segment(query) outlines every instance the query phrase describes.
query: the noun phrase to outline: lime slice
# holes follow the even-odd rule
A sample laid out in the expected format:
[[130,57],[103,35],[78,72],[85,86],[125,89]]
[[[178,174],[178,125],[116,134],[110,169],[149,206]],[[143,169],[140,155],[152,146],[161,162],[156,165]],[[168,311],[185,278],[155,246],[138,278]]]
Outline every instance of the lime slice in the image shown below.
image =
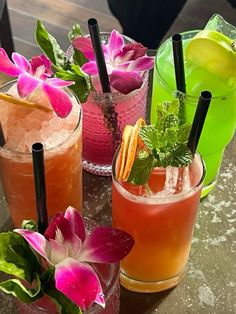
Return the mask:
[[192,38],[186,47],[185,55],[187,60],[190,64],[199,66],[204,68],[208,71],[222,78],[228,78],[233,75],[236,76],[236,53],[232,47],[233,40],[232,40],[223,34],[216,31],[210,30],[204,30],[200,31],[193,39]]

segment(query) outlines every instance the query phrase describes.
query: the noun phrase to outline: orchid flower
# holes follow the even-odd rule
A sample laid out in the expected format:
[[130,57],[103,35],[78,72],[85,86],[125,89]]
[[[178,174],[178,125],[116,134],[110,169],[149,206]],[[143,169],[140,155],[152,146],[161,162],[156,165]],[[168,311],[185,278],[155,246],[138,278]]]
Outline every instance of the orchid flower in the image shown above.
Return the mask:
[[71,81],[66,81],[56,78],[49,78],[52,74],[51,67],[51,61],[47,57],[43,55],[32,58],[31,63],[21,54],[14,52],[12,56],[13,63],[9,58],[7,54],[3,48],[0,48],[0,71],[10,76],[18,77],[17,82],[17,87],[18,93],[20,97],[24,98],[30,95],[36,89],[41,87],[43,92],[47,95],[50,104],[55,112],[58,116],[63,118],[67,116],[70,112],[72,108],[72,104],[70,99],[66,92],[62,88],[75,84]]
[[134,243],[133,238],[125,232],[111,227],[99,227],[95,229],[89,234],[87,234],[83,221],[79,213],[72,207],[68,207],[64,215],[60,213],[52,220],[44,234],[44,236],[40,233],[24,229],[19,229],[13,230],[23,236],[30,246],[44,258],[49,266],[55,265],[55,287],[83,310],[87,308],[94,302],[105,308],[105,301],[101,285],[98,276],[89,263],[114,263],[118,262],[129,253]]
[[[132,91],[141,87],[143,80],[143,72],[152,68],[154,63],[154,57],[149,57],[145,55],[147,49],[141,43],[133,43],[125,44],[123,36],[117,31],[113,30],[111,33],[107,44],[102,44],[102,47],[106,64],[108,74],[110,77],[110,85],[118,91],[124,94],[127,94]],[[77,37],[72,42],[73,47],[83,53],[88,60],[89,61],[82,66],[83,71],[92,77],[97,76],[98,72],[97,66],[93,49],[91,39],[87,37]]]

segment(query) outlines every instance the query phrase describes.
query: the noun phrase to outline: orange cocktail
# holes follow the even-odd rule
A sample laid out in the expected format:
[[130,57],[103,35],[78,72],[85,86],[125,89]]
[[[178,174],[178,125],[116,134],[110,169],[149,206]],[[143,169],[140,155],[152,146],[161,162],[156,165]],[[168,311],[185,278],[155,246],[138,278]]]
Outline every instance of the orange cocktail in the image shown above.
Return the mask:
[[[45,112],[41,110],[25,108],[20,106],[5,102],[1,103],[0,110],[0,117],[6,142],[5,146],[0,149],[0,163],[1,179],[6,200],[8,204],[9,211],[15,225],[19,227],[23,219],[36,219],[35,195],[34,188],[33,168],[31,152],[31,147],[34,142],[42,142],[44,147],[47,205],[49,218],[54,215],[59,211],[63,211],[69,205],[73,206],[79,210],[82,208],[82,167],[81,158],[82,144],[81,131],[82,127],[81,122],[81,111],[80,106],[76,98],[67,90],[73,104],[73,109],[67,117],[62,119],[57,116],[54,111],[49,112]],[[39,91],[31,97],[31,101],[39,103],[44,106],[49,107],[48,101],[45,95]],[[10,93],[14,95],[16,91],[14,83],[9,83],[4,86],[1,92],[6,92],[10,89]]]
[[[112,205],[113,223],[115,227],[125,230],[132,235],[135,241],[135,245],[131,251],[121,263],[121,284],[130,290],[141,292],[151,292],[164,290],[176,285],[182,279],[189,254],[194,226],[199,202],[204,171],[202,162],[199,156],[196,156],[192,164],[185,168],[175,168],[171,167],[163,168],[154,168],[151,173],[148,183],[148,191],[145,191],[145,186],[135,186],[129,183],[117,181],[115,173],[115,163],[114,167],[112,193]],[[173,179],[176,183],[173,191],[173,185],[171,191],[171,182],[168,191],[166,187],[166,175],[167,171],[169,177]]]

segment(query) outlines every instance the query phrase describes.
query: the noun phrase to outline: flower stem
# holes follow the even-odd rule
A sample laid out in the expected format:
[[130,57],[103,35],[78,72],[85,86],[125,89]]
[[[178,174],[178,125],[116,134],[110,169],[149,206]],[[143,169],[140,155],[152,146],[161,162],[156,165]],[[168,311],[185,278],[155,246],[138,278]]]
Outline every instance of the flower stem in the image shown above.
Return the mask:
[[44,106],[31,102],[27,101],[22,99],[16,98],[10,95],[4,93],[0,93],[0,100],[1,100],[14,104],[29,108],[30,109],[36,109],[41,110],[47,112],[52,112],[52,109],[44,107]]

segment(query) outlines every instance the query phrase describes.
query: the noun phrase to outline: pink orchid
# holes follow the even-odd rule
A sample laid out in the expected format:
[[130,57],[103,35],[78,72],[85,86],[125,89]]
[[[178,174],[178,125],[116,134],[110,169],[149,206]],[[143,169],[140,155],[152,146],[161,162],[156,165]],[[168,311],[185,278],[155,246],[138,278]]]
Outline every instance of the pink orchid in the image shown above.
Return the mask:
[[[154,57],[149,57],[145,55],[147,50],[142,44],[138,43],[126,44],[122,35],[114,29],[111,33],[107,44],[102,44],[102,47],[105,59],[108,74],[110,77],[110,85],[118,91],[124,94],[127,94],[132,91],[141,87],[143,80],[143,72],[152,68],[154,63]],[[89,61],[82,66],[82,70],[90,76],[97,76],[98,71],[93,50],[91,39],[87,37],[78,37],[73,40],[72,44],[74,48],[82,52]]]
[[11,61],[3,48],[0,48],[0,71],[10,76],[18,77],[17,84],[17,88],[19,96],[23,98],[29,96],[32,92],[38,88],[42,88],[42,91],[46,94],[53,109],[58,116],[63,118],[67,116],[70,112],[72,108],[72,104],[70,99],[66,92],[62,89],[75,83],[71,81],[66,81],[56,78],[48,78],[52,75],[51,66],[51,61],[47,57],[43,55],[32,58],[30,63],[25,57],[20,54],[14,52],[12,55],[13,62]]
[[111,227],[99,227],[95,229],[89,234],[87,234],[83,221],[79,213],[72,207],[68,207],[64,215],[60,213],[52,220],[45,232],[44,236],[39,233],[24,229],[13,230],[22,235],[32,248],[42,256],[46,260],[47,264],[55,266],[55,285],[57,289],[65,295],[73,302],[84,310],[90,306],[94,302],[105,308],[105,302],[101,284],[97,275],[90,263],[114,263],[118,262],[128,254],[134,244],[133,238],[125,232]]

